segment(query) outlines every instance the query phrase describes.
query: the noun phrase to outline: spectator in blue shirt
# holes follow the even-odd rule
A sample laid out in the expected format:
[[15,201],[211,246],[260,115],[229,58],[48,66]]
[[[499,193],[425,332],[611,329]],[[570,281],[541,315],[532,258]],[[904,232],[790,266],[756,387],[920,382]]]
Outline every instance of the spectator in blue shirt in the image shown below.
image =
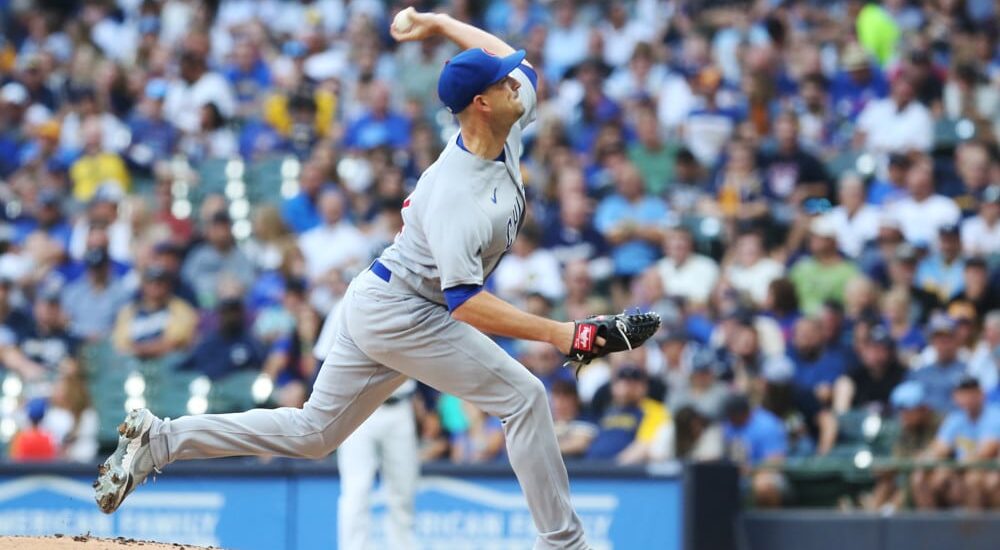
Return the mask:
[[311,161],[303,165],[299,182],[299,192],[293,196],[285,200],[281,208],[282,219],[297,235],[320,225],[322,220],[318,208],[318,200],[322,190],[328,186],[322,164],[316,161]]
[[[956,409],[947,415],[927,453],[927,458],[934,460],[954,459],[961,463],[995,460],[1000,452],[1000,408],[986,404],[983,393],[976,378],[965,375],[959,382],[952,393]],[[1000,472],[990,470],[970,469],[963,472],[950,468],[940,468],[928,476],[923,472],[915,473],[913,486],[915,504],[920,508],[933,509],[942,504],[963,505],[971,509],[982,509],[994,501],[1000,488]]]
[[843,354],[824,345],[821,323],[815,318],[801,318],[795,325],[792,347],[788,354],[795,368],[793,383],[797,391],[799,406],[807,416],[811,417],[819,411],[830,406],[832,398],[832,388],[837,378],[844,374],[846,369],[846,360]]
[[831,86],[831,99],[837,114],[846,118],[855,119],[865,107],[869,101],[886,97],[889,91],[889,85],[884,75],[878,67],[874,65],[868,55],[861,46],[855,43],[850,43],[841,54],[841,70],[834,75]]
[[59,243],[64,251],[68,250],[72,228],[67,222],[61,207],[61,197],[55,190],[45,188],[39,191],[37,198],[37,208],[33,216],[27,215],[20,218],[14,223],[15,231],[14,242],[22,246],[27,236],[36,231],[40,231]]
[[[751,407],[749,400],[745,395],[732,395],[725,403],[723,429],[728,458],[738,464],[746,474],[750,468],[766,465],[781,466],[787,454],[787,435],[783,423],[775,415],[760,407]],[[755,505],[763,507],[774,507],[780,505],[787,484],[780,472],[775,470],[757,470],[750,478],[750,487]]]
[[366,150],[382,146],[387,146],[397,149],[407,148],[409,144],[411,123],[407,118],[391,110],[390,105],[390,93],[388,87],[383,82],[374,82],[369,90],[369,110],[349,125],[344,136],[344,144],[347,149]]
[[965,261],[962,255],[962,245],[960,235],[960,229],[958,225],[946,225],[939,229],[939,244],[938,251],[925,258],[918,266],[916,276],[916,284],[924,289],[935,293],[942,302],[946,302],[964,290],[964,271]]
[[132,139],[125,156],[129,164],[149,172],[156,162],[168,160],[175,151],[180,136],[178,130],[163,117],[163,106],[168,86],[166,80],[154,79],[148,82],[145,88],[145,97],[129,120],[128,124]]
[[256,105],[261,93],[269,89],[271,85],[271,74],[267,64],[262,60],[256,47],[252,42],[244,40],[237,43],[233,51],[233,62],[225,66],[222,71],[223,75],[231,84],[239,104],[239,110],[243,115],[251,114]]
[[616,175],[616,193],[609,196],[600,203],[595,214],[594,224],[596,228],[613,247],[614,275],[628,279],[648,268],[660,256],[660,245],[668,219],[669,211],[665,202],[660,198],[643,195],[644,185],[640,172],[633,166],[628,163],[619,169]]
[[945,413],[952,409],[952,392],[966,372],[966,364],[958,358],[959,344],[955,334],[956,322],[942,313],[931,318],[928,329],[934,360],[928,364],[911,371],[909,378],[922,384],[925,392],[927,404],[938,413]]
[[188,359],[180,367],[184,370],[197,370],[213,380],[218,380],[238,371],[250,369],[259,370],[263,364],[264,358],[258,342],[253,337],[246,324],[244,308],[242,302],[239,298],[230,297],[221,299],[216,307],[219,317],[219,327],[207,335],[196,345]]

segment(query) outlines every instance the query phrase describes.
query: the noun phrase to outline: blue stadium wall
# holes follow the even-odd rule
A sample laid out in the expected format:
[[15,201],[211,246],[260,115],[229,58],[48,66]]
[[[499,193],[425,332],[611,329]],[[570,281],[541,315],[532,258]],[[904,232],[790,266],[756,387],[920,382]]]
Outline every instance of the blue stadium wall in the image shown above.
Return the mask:
[[[72,466],[0,466],[0,535],[83,534],[218,546],[243,550],[296,550],[336,548],[338,481],[334,466],[291,461],[281,461],[267,465],[236,463],[178,464],[137,490],[114,516],[102,515],[92,501],[91,469]],[[515,479],[507,467],[442,467],[426,469],[417,498],[416,531],[423,549],[476,550],[526,549],[532,547],[534,527]],[[649,549],[680,550],[701,546],[685,542],[685,484],[691,485],[680,465],[670,465],[660,470],[587,467],[571,469],[573,501],[595,549]],[[382,492],[375,492],[373,531],[377,548],[389,548],[380,525],[386,516]]]

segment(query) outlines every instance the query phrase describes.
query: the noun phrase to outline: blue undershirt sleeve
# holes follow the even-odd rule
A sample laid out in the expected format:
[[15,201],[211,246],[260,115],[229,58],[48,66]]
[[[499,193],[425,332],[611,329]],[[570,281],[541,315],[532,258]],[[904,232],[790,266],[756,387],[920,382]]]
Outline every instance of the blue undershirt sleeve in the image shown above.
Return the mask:
[[465,284],[467,285],[459,285],[443,290],[449,312],[452,312],[473,296],[483,290],[483,285]]

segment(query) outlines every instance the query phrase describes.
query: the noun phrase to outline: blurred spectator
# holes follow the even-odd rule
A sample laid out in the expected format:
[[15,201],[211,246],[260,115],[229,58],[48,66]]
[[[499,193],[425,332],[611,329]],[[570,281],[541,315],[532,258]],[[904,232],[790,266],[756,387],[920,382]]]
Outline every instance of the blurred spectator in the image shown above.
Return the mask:
[[453,432],[451,440],[451,462],[463,464],[491,462],[498,458],[504,450],[505,443],[503,431],[500,420],[485,413],[470,403],[461,400],[460,405],[465,424],[462,430]]
[[996,401],[996,390],[1000,381],[1000,310],[994,309],[983,315],[981,336],[969,360],[968,373],[977,378],[983,391],[991,397],[991,401]]
[[796,116],[788,111],[778,115],[774,128],[775,149],[764,157],[762,166],[765,177],[765,191],[770,199],[777,202],[795,205],[810,197],[828,197],[830,193],[828,177],[825,168],[815,156],[800,146],[798,120]]
[[106,250],[102,248],[92,248],[84,255],[83,262],[86,268],[84,276],[70,283],[62,290],[61,303],[69,322],[69,330],[71,334],[88,342],[100,340],[110,334],[119,309],[129,298],[128,292],[120,280],[112,271],[111,261]]
[[353,150],[368,150],[376,147],[387,146],[397,149],[403,149],[409,145],[411,125],[410,121],[391,109],[389,88],[385,83],[375,82],[368,90],[367,104],[369,108],[348,126],[343,141],[346,148]]
[[617,372],[624,369],[632,376],[638,376],[632,371],[637,370],[641,371],[643,389],[647,392],[645,396],[655,401],[662,403],[666,394],[666,387],[663,381],[654,377],[650,378],[643,367],[641,362],[637,361],[637,354],[626,357],[613,359],[612,364],[614,372],[610,378],[605,377],[602,385],[597,388],[590,400],[590,412],[593,417],[598,418],[602,417],[615,402],[614,382],[617,378]]
[[702,105],[688,112],[683,122],[683,135],[684,143],[702,166],[710,167],[715,165],[733,134],[741,117],[735,109],[720,104],[719,99],[723,81],[722,73],[718,68],[710,66],[702,69],[694,79],[696,92],[702,101]]
[[185,260],[182,269],[182,278],[195,290],[199,306],[210,309],[214,306],[216,290],[220,276],[227,274],[236,277],[244,287],[249,287],[254,281],[254,266],[242,251],[237,247],[232,234],[231,219],[224,209],[213,214],[205,233],[206,241],[192,250]]
[[514,304],[523,303],[528,294],[537,293],[554,302],[560,300],[566,292],[560,272],[558,260],[553,253],[546,249],[539,247],[541,235],[538,227],[531,224],[524,224],[510,250],[510,254],[505,255],[493,274],[497,295]]
[[72,181],[73,197],[79,201],[88,201],[97,191],[99,187],[108,186],[116,187],[123,192],[127,192],[131,186],[131,177],[123,160],[116,152],[106,149],[102,144],[102,129],[97,119],[90,118],[83,121],[81,131],[83,138],[83,151],[81,156],[71,165],[69,174]]
[[260,370],[265,359],[258,343],[252,336],[247,325],[242,300],[234,297],[225,297],[215,305],[219,318],[218,327],[202,335],[189,356],[179,368],[183,370],[195,370],[215,381],[242,370]]
[[708,257],[694,253],[694,239],[690,232],[682,228],[673,228],[664,240],[664,248],[665,256],[654,265],[660,276],[666,295],[682,298],[694,308],[699,308],[705,304],[719,277],[719,268],[715,261]]
[[318,206],[320,195],[326,185],[325,176],[322,165],[316,161],[310,161],[303,165],[299,183],[299,190],[297,194],[285,200],[281,208],[283,219],[295,233],[300,234],[321,224],[322,220]]
[[842,303],[844,299],[844,290],[848,281],[856,275],[858,270],[855,264],[847,261],[838,253],[836,240],[837,228],[833,219],[827,216],[821,216],[813,220],[810,226],[809,248],[810,254],[796,262],[788,274],[795,286],[803,314],[809,315],[817,312],[825,300],[832,300]]
[[89,199],[85,213],[74,224],[69,244],[68,252],[72,258],[81,259],[87,250],[96,247],[104,247],[107,251],[114,262],[129,263],[132,258],[131,246],[133,237],[133,232],[127,221],[120,216],[120,203],[124,195],[115,185],[102,184]]
[[838,377],[833,388],[833,410],[840,415],[852,409],[867,408],[882,412],[888,411],[890,398],[895,388],[902,382],[906,375],[906,371],[896,358],[894,342],[887,329],[881,326],[877,326],[870,330],[867,341],[861,344],[859,363],[854,365],[844,374]]
[[154,267],[149,269],[143,274],[139,296],[119,311],[115,321],[112,338],[114,345],[118,352],[142,359],[158,359],[187,348],[192,341],[197,324],[197,314],[190,306],[172,293],[170,275],[162,268]]
[[909,75],[902,74],[895,77],[891,85],[891,92],[888,98],[875,100],[868,103],[858,117],[857,130],[866,150],[881,157],[894,152],[907,152],[912,151],[929,152],[932,146],[933,132],[933,120],[927,107],[916,100],[914,83]]
[[792,348],[788,355],[794,366],[793,383],[797,405],[811,425],[815,426],[820,435],[818,448],[821,453],[828,451],[833,442],[829,415],[829,411],[833,404],[833,390],[835,381],[846,372],[846,359],[841,352],[826,346],[819,321],[813,318],[803,318],[796,323]]
[[[308,302],[305,282],[298,278],[286,281],[278,315],[284,319],[275,324],[273,332],[266,335],[264,342],[268,348],[263,370],[274,382],[277,392],[276,400],[280,406],[301,407],[308,397],[318,366],[313,358],[312,349],[320,330],[320,320]],[[262,316],[258,316],[255,327],[257,331],[262,324]]]
[[939,228],[937,250],[925,258],[918,266],[916,276],[916,283],[927,291],[935,293],[941,302],[945,303],[963,291],[964,283],[965,261],[961,254],[961,243],[959,235],[959,227],[955,225],[946,225]]
[[519,351],[517,358],[525,367],[542,381],[546,388],[551,392],[554,384],[559,381],[573,381],[573,374],[571,370],[563,366],[564,360],[553,346],[538,342],[519,342]]
[[40,425],[46,412],[46,403],[44,399],[36,398],[28,402],[27,407],[28,426],[19,431],[12,439],[10,445],[10,456],[12,460],[19,462],[46,462],[55,460],[58,456],[58,447],[54,436]]
[[344,196],[338,190],[323,190],[319,197],[318,209],[322,219],[321,224],[301,234],[298,243],[305,258],[307,269],[310,279],[315,280],[331,270],[355,266],[369,259],[362,235],[346,217]]
[[959,222],[960,212],[953,200],[934,192],[933,165],[929,157],[921,157],[914,161],[907,175],[907,188],[910,195],[893,203],[888,211],[898,222],[907,241],[915,245],[921,244],[928,245],[932,243],[941,227],[954,225]]
[[913,163],[907,155],[893,152],[889,156],[887,170],[884,178],[876,177],[868,186],[867,202],[875,206],[887,206],[909,195],[908,186],[908,173]]
[[598,419],[599,430],[587,451],[587,459],[613,460],[621,464],[642,463],[648,461],[651,454],[662,455],[669,454],[654,448],[654,442],[665,439],[673,446],[673,437],[664,438],[659,432],[663,430],[673,431],[669,415],[662,403],[648,398],[648,378],[642,369],[630,366],[625,366],[618,369],[610,386],[612,399],[610,405]]
[[995,284],[991,284],[988,264],[980,257],[971,257],[964,261],[962,291],[951,296],[950,307],[959,306],[971,306],[976,317],[981,319],[991,310],[1000,309],[1000,291]]
[[598,431],[597,426],[583,415],[581,402],[577,392],[575,382],[571,380],[555,380],[550,389],[553,419],[560,450],[565,458],[578,458],[584,455]]
[[675,441],[675,454],[678,459],[694,461],[711,461],[720,459],[723,455],[724,449],[724,439],[722,428],[709,417],[701,413],[694,407],[684,407],[676,410],[673,416],[676,434]]
[[876,208],[865,203],[865,192],[864,181],[857,175],[850,171],[840,177],[838,184],[839,205],[832,210],[828,215],[837,229],[837,243],[839,250],[851,258],[858,258],[866,244],[877,237],[879,220],[879,214]]
[[706,351],[702,351],[693,357],[688,378],[683,386],[671,386],[668,396],[668,410],[677,411],[686,408],[692,408],[707,419],[712,420],[721,418],[725,401],[730,392],[725,383],[721,382],[717,371],[720,367],[713,353]]
[[787,437],[782,421],[761,407],[753,407],[745,396],[736,394],[730,397],[725,404],[723,427],[727,457],[739,465],[749,483],[749,491],[756,506],[765,507],[775,507],[780,505],[787,490],[787,481],[779,470],[760,468],[762,466],[779,466],[784,462],[787,451]]
[[544,47],[545,71],[547,78],[553,82],[558,82],[569,68],[582,61],[587,54],[590,32],[586,25],[581,21],[574,0],[557,0],[553,5],[553,17],[547,33]]
[[730,260],[724,267],[723,280],[737,290],[748,294],[757,306],[762,306],[767,300],[768,291],[772,282],[782,276],[784,272],[784,266],[765,255],[764,240],[760,232],[750,231],[741,234],[736,238]]
[[[893,391],[890,398],[892,407],[898,418],[900,431],[892,450],[892,458],[899,460],[911,460],[916,459],[929,448],[939,430],[940,418],[925,404],[922,386],[916,382],[910,381],[901,383]],[[907,493],[904,488],[899,486],[899,473],[894,470],[876,470],[876,483],[870,498],[865,502],[868,509],[881,509],[885,507],[900,508],[905,502]],[[926,474],[916,472],[912,475],[913,487],[923,487],[926,482]]]
[[169,275],[172,286],[172,292],[179,298],[185,301],[192,306],[199,306],[197,291],[182,277],[182,268],[184,264],[184,250],[180,247],[167,241],[156,244],[153,248],[151,265],[162,269]]
[[85,378],[81,372],[63,371],[53,386],[41,424],[42,429],[51,434],[59,448],[59,457],[64,460],[85,463],[92,463],[98,450],[98,437],[99,421],[97,413],[92,404]]
[[[953,397],[956,409],[946,416],[933,442],[926,452],[924,457],[934,460],[953,458],[960,463],[964,463],[995,459],[1000,449],[1000,409],[985,404],[982,391],[975,379],[967,376],[954,386]],[[931,472],[915,471],[912,483],[914,502],[918,508],[933,509],[943,505],[964,506],[972,510],[990,507],[1000,486],[999,472],[978,469],[958,470],[946,467],[939,467]]]
[[923,386],[926,402],[935,412],[946,413],[952,409],[951,393],[965,374],[966,366],[958,357],[959,343],[955,333],[957,324],[950,318],[942,314],[937,314],[929,322],[930,347],[933,354],[933,360],[910,371],[908,379],[917,381]]
[[939,307],[940,301],[937,295],[916,285],[916,268],[920,255],[916,248],[907,243],[903,243],[895,248],[889,268],[890,287],[908,297],[911,303],[907,315],[912,323],[925,323],[929,318],[932,311]]
[[642,175],[645,185],[646,193],[655,196],[662,196],[674,182],[674,162],[677,146],[674,142],[663,142],[655,114],[650,110],[644,109],[640,114],[637,124],[637,141],[628,148],[628,158],[636,167]]
[[667,207],[661,199],[643,194],[643,184],[640,173],[632,165],[625,165],[615,174],[615,184],[616,192],[601,201],[595,214],[594,225],[613,248],[612,256],[615,263],[615,275],[627,279],[636,275],[652,264],[658,256],[657,245],[662,242],[664,222],[668,215]]
[[128,125],[132,140],[126,154],[127,161],[147,171],[152,171],[156,163],[168,160],[175,152],[179,139],[178,130],[164,118],[163,107],[168,85],[166,81],[159,79],[152,79],[145,85],[144,98],[128,121]]
[[772,213],[765,195],[763,176],[758,167],[752,145],[743,141],[733,141],[728,147],[728,156],[717,173],[712,190],[715,195],[713,214],[721,217],[726,221],[728,234],[735,234],[739,229],[750,228],[761,230],[766,228]]
[[76,357],[80,343],[79,339],[68,332],[65,326],[65,317],[60,305],[60,294],[57,288],[40,288],[33,307],[33,325],[21,338],[18,343],[25,356],[46,369],[48,378],[51,382],[59,372],[76,372],[79,368]]
[[542,245],[551,252],[564,267],[574,260],[588,261],[601,259],[603,264],[607,262],[606,257],[609,251],[603,235],[594,226],[592,203],[581,193],[570,193],[560,198],[558,217],[549,221],[541,233]]
[[196,162],[212,159],[227,159],[236,155],[238,147],[236,137],[232,130],[227,125],[227,119],[222,115],[218,106],[211,101],[201,106],[199,110],[199,125],[197,131],[186,134],[179,143],[179,149],[184,152],[191,161]]
[[964,220],[961,226],[961,238],[964,252],[968,255],[995,255],[1000,253],[1000,185],[995,184],[989,186],[983,190],[977,214]]
[[179,59],[179,70],[178,77],[170,82],[167,89],[163,108],[165,116],[179,131],[186,135],[195,133],[202,129],[202,109],[205,105],[214,104],[222,118],[228,118],[234,115],[237,104],[233,89],[225,77],[208,69],[207,62],[203,53],[190,49],[181,52]]

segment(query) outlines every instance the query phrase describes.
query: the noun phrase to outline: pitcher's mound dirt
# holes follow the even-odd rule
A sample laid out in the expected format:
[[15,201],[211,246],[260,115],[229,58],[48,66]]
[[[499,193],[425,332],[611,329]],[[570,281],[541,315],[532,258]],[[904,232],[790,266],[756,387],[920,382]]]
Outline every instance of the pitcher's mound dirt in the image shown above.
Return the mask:
[[172,543],[153,542],[121,537],[113,539],[91,537],[87,535],[55,535],[43,537],[30,537],[8,536],[0,537],[0,550],[135,550],[195,550],[204,549],[204,547]]

